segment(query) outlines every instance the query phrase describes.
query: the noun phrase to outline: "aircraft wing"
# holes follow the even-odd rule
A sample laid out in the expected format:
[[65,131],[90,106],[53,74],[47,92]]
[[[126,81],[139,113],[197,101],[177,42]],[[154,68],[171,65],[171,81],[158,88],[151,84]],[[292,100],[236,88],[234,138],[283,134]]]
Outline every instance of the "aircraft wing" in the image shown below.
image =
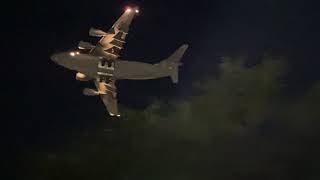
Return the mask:
[[116,89],[114,82],[115,81],[108,82],[110,83],[100,82],[96,81],[95,84],[99,92],[101,98],[108,111],[111,116],[117,116],[119,117],[120,115],[118,111],[118,106],[116,94],[117,94]]
[[111,116],[117,116],[119,117],[120,115],[118,111],[117,99],[112,96],[112,94],[108,93],[106,94],[101,94],[100,96],[108,111]]
[[93,36],[97,36],[101,38],[97,45],[98,46],[103,49],[106,53],[119,57],[120,53],[123,48],[126,39],[127,33],[128,35],[130,25],[135,15],[139,12],[137,8],[133,8],[135,9],[127,9],[122,15],[113,25],[108,32],[104,32],[100,30],[92,28],[90,30],[89,34]]

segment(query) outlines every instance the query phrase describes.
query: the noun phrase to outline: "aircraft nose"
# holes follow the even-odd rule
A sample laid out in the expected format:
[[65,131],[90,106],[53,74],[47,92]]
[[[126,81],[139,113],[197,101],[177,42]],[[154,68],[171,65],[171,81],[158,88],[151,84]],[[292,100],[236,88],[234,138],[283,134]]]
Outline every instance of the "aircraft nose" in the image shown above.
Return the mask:
[[54,55],[51,55],[50,59],[55,62],[59,61],[58,60],[58,55],[56,54],[52,54]]
[[62,56],[63,58],[63,54],[59,53],[55,53],[57,54],[50,55],[52,56],[50,57],[52,61],[53,61],[58,64],[61,64],[63,60]]

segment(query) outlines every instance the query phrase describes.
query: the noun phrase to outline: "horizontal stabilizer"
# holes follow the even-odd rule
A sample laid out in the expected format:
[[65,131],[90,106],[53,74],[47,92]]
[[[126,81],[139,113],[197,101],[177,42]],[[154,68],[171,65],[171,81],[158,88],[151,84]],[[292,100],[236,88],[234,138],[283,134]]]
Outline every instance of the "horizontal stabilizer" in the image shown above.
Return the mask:
[[109,34],[101,30],[94,28],[90,28],[89,33],[90,36],[97,37],[102,37],[107,35]]
[[88,42],[80,41],[78,45],[79,50],[80,49],[83,49],[90,50],[95,47],[95,46]]
[[99,95],[99,92],[93,89],[87,88],[86,87],[83,91],[83,94],[86,96],[95,96]]

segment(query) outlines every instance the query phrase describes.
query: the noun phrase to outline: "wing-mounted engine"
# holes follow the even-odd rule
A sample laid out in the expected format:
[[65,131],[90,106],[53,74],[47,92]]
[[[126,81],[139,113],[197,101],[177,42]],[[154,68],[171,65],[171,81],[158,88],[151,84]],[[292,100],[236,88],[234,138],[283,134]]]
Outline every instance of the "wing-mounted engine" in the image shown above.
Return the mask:
[[89,33],[90,36],[97,37],[101,37],[106,36],[109,34],[101,30],[94,28],[90,28]]
[[81,49],[90,50],[94,48],[95,46],[88,42],[80,41],[78,45],[78,48]]
[[86,96],[96,96],[100,94],[99,92],[93,89],[88,88],[84,88],[86,89],[83,89],[83,94]]
[[92,79],[88,77],[84,74],[79,72],[76,74],[76,80],[81,81],[88,81]]
[[117,94],[117,89],[115,85],[115,81],[113,80],[109,81],[108,83],[104,82],[95,82],[96,84],[97,90],[98,88],[98,93],[101,95],[105,95],[107,94],[112,96],[110,97],[116,98]]

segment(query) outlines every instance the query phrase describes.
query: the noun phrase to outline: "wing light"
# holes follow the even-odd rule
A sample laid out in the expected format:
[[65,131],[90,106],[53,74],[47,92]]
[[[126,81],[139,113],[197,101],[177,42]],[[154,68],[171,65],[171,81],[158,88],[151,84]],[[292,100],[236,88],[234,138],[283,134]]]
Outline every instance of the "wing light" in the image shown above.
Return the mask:
[[132,11],[131,8],[127,8],[125,12],[129,13],[130,12]]
[[137,9],[136,8],[135,13],[139,13],[139,10]]
[[109,112],[110,117],[111,116],[115,116],[120,117],[122,116],[120,114],[117,114],[117,115]]

